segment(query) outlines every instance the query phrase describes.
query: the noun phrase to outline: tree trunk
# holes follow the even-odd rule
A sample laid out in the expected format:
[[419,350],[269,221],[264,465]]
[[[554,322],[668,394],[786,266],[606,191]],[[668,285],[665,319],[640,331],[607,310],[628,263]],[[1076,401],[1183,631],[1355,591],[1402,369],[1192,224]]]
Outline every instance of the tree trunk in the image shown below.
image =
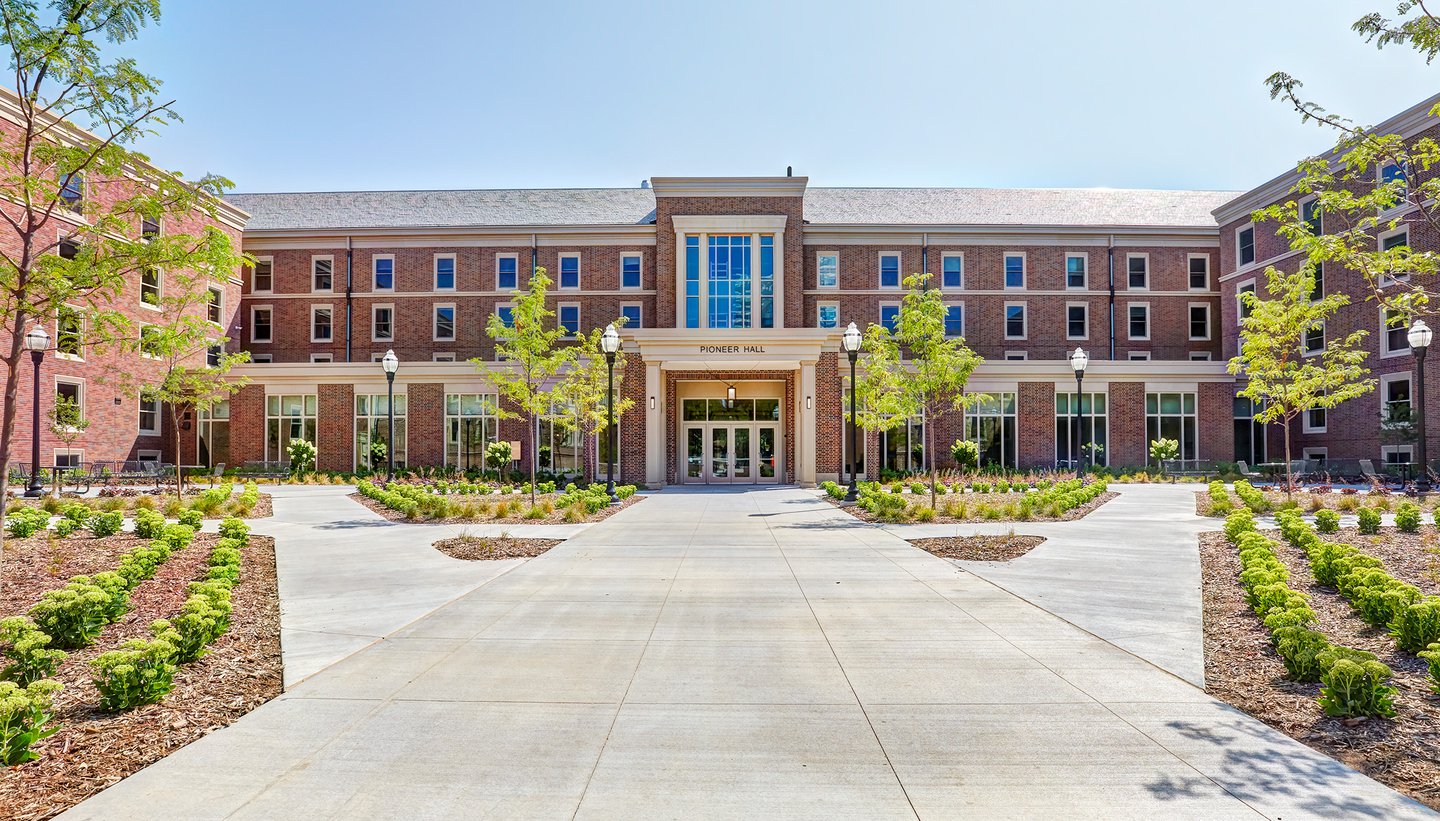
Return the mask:
[[1283,417],[1282,423],[1285,443],[1284,451],[1285,455],[1285,467],[1286,485],[1285,490],[1288,500],[1291,495],[1293,484],[1293,478],[1291,456],[1290,429],[1290,417]]
[[934,418],[928,415],[925,418],[926,448],[928,460],[931,497],[931,508],[938,513],[938,494],[936,486],[937,472],[935,467],[937,455],[934,445]]
[[529,477],[530,483],[530,502],[532,507],[536,504],[535,486],[539,453],[538,433],[539,415],[532,412],[531,417],[530,431],[532,448],[531,453]]
[[172,415],[173,445],[175,449],[175,471],[177,502],[183,504],[182,472],[180,454],[180,426],[178,410],[172,402]]
[[23,346],[23,336],[27,315],[22,311],[17,313],[15,327],[21,331],[12,337],[10,350],[5,361],[8,366],[5,379],[3,411],[0,415],[0,498],[0,531],[0,563],[3,563],[5,531],[5,511],[8,501],[8,476],[16,413],[16,402],[18,394],[18,374]]

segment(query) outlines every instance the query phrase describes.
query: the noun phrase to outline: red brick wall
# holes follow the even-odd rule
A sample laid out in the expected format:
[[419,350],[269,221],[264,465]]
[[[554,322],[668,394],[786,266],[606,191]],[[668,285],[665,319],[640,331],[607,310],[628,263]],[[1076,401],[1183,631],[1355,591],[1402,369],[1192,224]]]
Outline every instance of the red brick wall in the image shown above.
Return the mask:
[[1021,468],[1051,468],[1055,466],[1056,443],[1055,438],[1055,388],[1053,382],[1021,382],[1018,386],[1017,405],[1018,463]]
[[317,451],[317,470],[350,471],[354,469],[355,461],[354,387],[348,384],[322,384],[318,386]]
[[1107,403],[1109,429],[1108,440],[1108,464],[1114,467],[1145,465],[1148,460],[1148,446],[1146,428],[1145,397],[1145,385],[1138,382],[1110,382],[1108,388]]

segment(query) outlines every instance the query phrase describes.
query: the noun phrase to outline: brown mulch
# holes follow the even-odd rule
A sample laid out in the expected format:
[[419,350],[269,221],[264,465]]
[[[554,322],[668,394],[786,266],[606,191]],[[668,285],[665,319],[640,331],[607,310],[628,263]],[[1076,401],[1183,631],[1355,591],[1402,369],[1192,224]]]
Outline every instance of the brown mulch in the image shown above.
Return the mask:
[[[71,494],[62,494],[59,498],[62,505],[77,501],[83,502],[98,511],[108,510],[102,505],[111,499],[116,499],[124,503],[124,507],[116,508],[122,510],[127,518],[133,517],[137,509],[136,500],[141,497],[154,499],[156,503],[152,508],[163,512],[168,504],[176,499],[173,493],[167,494],[141,493],[143,494],[103,497],[82,497]],[[220,519],[240,515],[246,519],[267,518],[273,515],[272,496],[267,493],[260,493],[256,505],[242,515],[235,512],[233,505],[240,494],[236,493],[230,502],[224,505],[219,509],[205,515],[205,519]],[[43,500],[27,499],[20,497],[12,497],[9,503],[11,506],[18,504],[31,507],[40,507]],[[187,491],[183,498],[187,504],[193,501],[199,493],[191,493]]]
[[[39,760],[0,770],[0,821],[31,821],[49,818],[179,748],[230,723],[282,692],[282,670],[279,637],[279,610],[272,538],[252,535],[243,554],[241,576],[232,593],[232,624],[203,657],[178,669],[174,689],[161,703],[113,714],[100,711],[88,662],[128,638],[147,637],[150,621],[175,615],[186,597],[188,582],[204,577],[209,550],[218,538],[216,534],[199,534],[187,548],[172,555],[152,579],[141,583],[131,595],[132,610],[120,621],[107,627],[94,646],[71,652],[54,677],[66,685],[55,699],[55,723],[60,731],[36,745]],[[9,542],[0,572],[0,617],[22,612],[45,590],[62,586],[70,574],[114,568],[119,555],[139,540],[119,534],[102,540],[80,536],[61,541],[58,555],[44,537]]]
[[[1289,502],[1293,502],[1304,512],[1310,513],[1320,509],[1332,509],[1344,515],[1354,513],[1360,508],[1374,507],[1384,512],[1394,512],[1400,504],[1408,501],[1427,511],[1435,511],[1440,508],[1440,494],[1433,494],[1423,500],[1397,493],[1384,495],[1368,493],[1347,494],[1335,492],[1313,493],[1307,490],[1298,490],[1288,496],[1280,491],[1262,491],[1262,495],[1271,505],[1273,510],[1279,510]],[[1207,490],[1195,493],[1196,514],[1200,516],[1223,518],[1213,512],[1212,500]],[[1243,501],[1232,492],[1227,492],[1234,508],[1244,507]]]
[[518,558],[531,558],[540,555],[559,544],[563,540],[536,538],[518,538],[506,536],[492,537],[460,536],[435,542],[433,546],[441,552],[453,558],[470,561],[483,560],[496,560]]
[[[1020,521],[1008,515],[989,517],[974,514],[976,509],[987,505],[996,510],[1020,501],[1026,495],[1022,493],[970,494],[963,494],[963,500],[952,494],[939,496],[940,509],[934,518],[923,523],[964,523]],[[1106,491],[1085,504],[1071,510],[1059,517],[1047,516],[1038,507],[1026,521],[1069,521],[1082,518],[1118,496],[1116,491]],[[862,521],[892,523],[898,520],[880,517],[853,504],[847,504],[828,495],[821,497]],[[944,514],[946,504],[951,501],[963,501],[967,508],[966,517],[958,518]],[[928,495],[907,495],[907,500],[928,508],[930,499]]]
[[[348,497],[391,521],[410,523],[438,524],[491,523],[532,524],[570,524],[565,518],[565,510],[559,507],[543,518],[525,518],[523,513],[531,507],[529,494],[493,494],[482,496],[464,496],[456,495],[447,497],[459,503],[489,504],[490,511],[477,517],[463,517],[427,518],[422,515],[412,519],[358,492],[350,493]],[[577,523],[587,523],[601,521],[630,506],[641,501],[646,497],[635,494],[615,505],[607,507],[582,519]],[[494,516],[494,510],[501,502],[517,500],[522,504],[519,512],[499,518]],[[547,501],[553,502],[561,494],[536,494],[537,505]]]
[[979,535],[946,537],[911,540],[911,544],[941,557],[954,559],[999,562],[1006,562],[1024,555],[1032,549],[1045,541],[1045,537],[1009,534],[1005,535]]
[[1305,555],[1278,538],[1277,554],[1291,571],[1291,586],[1310,595],[1320,629],[1334,643],[1370,651],[1396,672],[1390,683],[1398,689],[1395,719],[1340,719],[1326,716],[1318,703],[1320,684],[1287,681],[1283,663],[1272,650],[1268,632],[1245,603],[1238,579],[1240,564],[1235,548],[1218,532],[1200,535],[1204,604],[1204,641],[1207,691],[1307,745],[1435,808],[1440,810],[1440,698],[1429,689],[1426,663],[1397,649],[1386,630],[1367,626],[1336,591],[1314,584]]

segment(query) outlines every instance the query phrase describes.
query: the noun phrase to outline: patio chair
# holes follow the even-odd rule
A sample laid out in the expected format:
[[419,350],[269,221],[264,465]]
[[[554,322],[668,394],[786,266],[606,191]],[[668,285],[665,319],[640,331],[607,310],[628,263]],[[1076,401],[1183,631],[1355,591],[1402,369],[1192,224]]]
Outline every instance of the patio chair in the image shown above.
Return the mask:
[[1262,474],[1251,469],[1245,460],[1241,460],[1237,462],[1238,473],[1244,478],[1248,480],[1265,478]]
[[212,488],[218,483],[219,479],[223,477],[226,467],[226,463],[218,463],[209,475],[209,483]]

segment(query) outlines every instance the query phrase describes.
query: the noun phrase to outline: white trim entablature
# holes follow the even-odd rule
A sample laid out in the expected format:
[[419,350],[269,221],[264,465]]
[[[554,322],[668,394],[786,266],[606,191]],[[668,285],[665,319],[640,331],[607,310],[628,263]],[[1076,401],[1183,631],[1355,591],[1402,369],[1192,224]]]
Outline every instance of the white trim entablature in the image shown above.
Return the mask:
[[917,225],[830,224],[806,223],[803,228],[806,245],[892,245],[919,246],[928,244],[932,249],[968,245],[1047,245],[1077,247],[1159,247],[1219,248],[1219,226],[994,225]]
[[708,233],[722,234],[726,233],[781,232],[786,228],[787,215],[677,215],[672,217],[672,223],[675,231],[686,235]]
[[501,247],[508,248],[590,246],[653,246],[655,242],[655,225],[647,223],[638,225],[512,226],[478,226],[357,228],[245,230],[244,245],[247,252],[351,247],[355,249],[408,247]]
[[651,177],[650,182],[655,197],[800,197],[808,186],[808,176],[787,177]]

